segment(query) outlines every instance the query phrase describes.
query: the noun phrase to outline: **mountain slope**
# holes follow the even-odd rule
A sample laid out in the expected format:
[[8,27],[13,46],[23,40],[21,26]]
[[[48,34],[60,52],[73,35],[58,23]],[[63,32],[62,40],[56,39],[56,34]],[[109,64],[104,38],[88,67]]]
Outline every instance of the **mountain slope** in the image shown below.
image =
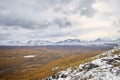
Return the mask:
[[64,71],[59,72],[45,79],[42,80],[120,80],[120,47],[114,49],[104,52],[104,53],[97,56],[92,59],[95,59],[91,61],[83,64],[80,64],[79,67],[78,67],[75,69],[71,68],[71,67]]

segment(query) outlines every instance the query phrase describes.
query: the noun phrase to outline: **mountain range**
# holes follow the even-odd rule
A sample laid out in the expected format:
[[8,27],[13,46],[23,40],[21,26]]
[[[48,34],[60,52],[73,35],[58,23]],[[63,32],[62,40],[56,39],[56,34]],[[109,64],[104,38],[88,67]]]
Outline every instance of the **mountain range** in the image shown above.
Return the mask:
[[104,44],[109,45],[115,45],[119,43],[120,43],[120,38],[119,38],[115,40],[107,39],[100,39],[85,41],[77,39],[67,39],[62,41],[54,42],[49,41],[45,40],[31,40],[25,43],[23,43],[19,41],[10,41],[5,44],[0,44],[3,45],[16,46],[33,46],[46,45],[92,45],[90,44],[103,45],[103,44],[106,45]]

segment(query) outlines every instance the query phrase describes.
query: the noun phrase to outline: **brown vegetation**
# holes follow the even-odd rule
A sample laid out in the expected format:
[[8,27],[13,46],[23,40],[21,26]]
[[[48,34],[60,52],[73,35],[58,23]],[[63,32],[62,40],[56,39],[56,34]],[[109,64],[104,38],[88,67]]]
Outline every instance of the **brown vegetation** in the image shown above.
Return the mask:
[[[43,47],[44,48],[39,48],[27,49],[23,48],[17,49],[18,48],[12,49],[6,49],[0,50],[0,80],[41,80],[41,79],[51,75],[61,70],[63,70],[67,68],[68,67],[77,65],[81,63],[83,63],[92,59],[89,59],[94,56],[99,54],[103,50],[92,50],[94,51],[75,49],[77,50],[72,51],[62,50],[58,50],[45,48]],[[25,55],[36,55],[36,57],[32,58],[24,58]],[[60,67],[56,70],[54,71],[51,70],[56,67]]]

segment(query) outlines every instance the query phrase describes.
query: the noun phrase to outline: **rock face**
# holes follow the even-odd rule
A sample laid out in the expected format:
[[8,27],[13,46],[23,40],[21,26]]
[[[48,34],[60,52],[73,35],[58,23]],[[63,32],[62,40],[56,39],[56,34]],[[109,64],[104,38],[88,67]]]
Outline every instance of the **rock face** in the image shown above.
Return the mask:
[[[66,71],[62,71],[55,74],[51,76],[44,79],[42,80],[120,80],[120,48],[115,48],[115,49],[107,51],[102,54],[95,57],[93,58],[95,59],[90,62],[84,63],[85,64],[80,64],[79,67],[75,68],[77,69],[72,70],[72,68],[68,68]],[[118,54],[113,54],[113,53],[117,53]]]

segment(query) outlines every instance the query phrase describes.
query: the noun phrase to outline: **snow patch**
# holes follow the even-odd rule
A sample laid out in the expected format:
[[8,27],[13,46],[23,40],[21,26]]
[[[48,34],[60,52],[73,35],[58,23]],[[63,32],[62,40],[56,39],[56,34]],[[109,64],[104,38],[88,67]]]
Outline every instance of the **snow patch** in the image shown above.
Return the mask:
[[[79,65],[77,69],[73,70],[72,69],[71,67],[66,69],[65,71],[61,71],[51,76],[44,79],[42,80],[120,80],[120,66],[118,65],[119,66],[114,66],[114,64],[119,64],[120,62],[120,55],[112,54],[114,52],[120,50],[120,48],[115,48],[115,49],[107,51],[102,54],[101,53],[98,57],[97,55],[93,61],[82,64]],[[102,55],[104,57],[99,57]]]
[[32,58],[37,56],[35,55],[27,55],[22,57],[26,58]]

